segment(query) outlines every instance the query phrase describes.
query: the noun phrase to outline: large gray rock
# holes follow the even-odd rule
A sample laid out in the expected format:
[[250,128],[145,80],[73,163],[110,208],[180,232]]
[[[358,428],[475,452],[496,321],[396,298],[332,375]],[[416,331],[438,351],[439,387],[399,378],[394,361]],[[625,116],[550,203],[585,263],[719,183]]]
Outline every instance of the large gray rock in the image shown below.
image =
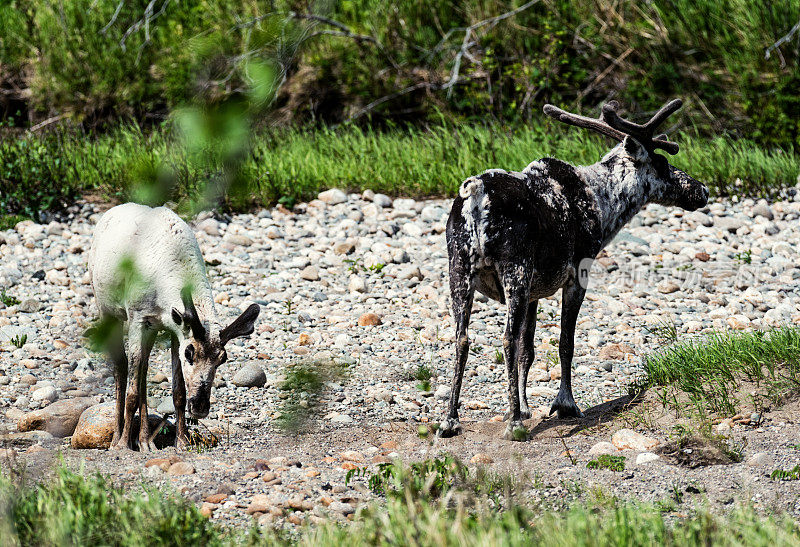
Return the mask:
[[41,308],[41,304],[36,299],[29,298],[22,301],[18,306],[18,311],[26,313],[33,313],[38,312]]
[[82,413],[96,402],[96,398],[86,397],[67,399],[55,402],[42,409],[29,412],[20,417],[17,424],[18,430],[23,432],[37,430],[47,431],[55,437],[66,437],[73,434]]
[[33,391],[30,398],[34,401],[44,401],[51,402],[55,401],[58,397],[58,393],[56,389],[52,386],[43,386]]
[[266,376],[262,368],[256,364],[250,363],[241,368],[234,376],[232,380],[233,384],[240,387],[263,387],[266,382]]

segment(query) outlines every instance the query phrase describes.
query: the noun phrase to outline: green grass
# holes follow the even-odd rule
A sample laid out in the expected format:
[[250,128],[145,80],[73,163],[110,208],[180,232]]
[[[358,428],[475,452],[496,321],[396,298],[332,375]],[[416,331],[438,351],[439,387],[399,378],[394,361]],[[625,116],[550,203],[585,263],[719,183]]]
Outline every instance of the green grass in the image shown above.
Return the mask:
[[433,375],[431,370],[427,365],[422,364],[415,369],[411,375],[411,378],[419,382],[416,386],[417,389],[421,391],[430,391],[432,386],[430,381]]
[[[778,405],[788,397],[800,392],[800,329],[795,327],[785,327],[768,331],[757,331],[742,333],[718,333],[699,339],[675,343],[662,351],[645,358],[645,367],[650,385],[667,387],[662,393],[667,404],[680,405],[679,392],[685,393],[696,408],[733,415],[744,401],[750,403],[750,408],[759,408],[766,402]],[[740,392],[744,383],[749,384],[744,394]]]
[[[245,192],[228,203],[239,208],[254,204],[272,205],[280,200],[290,203],[313,198],[324,188],[339,187],[359,192],[366,189],[402,196],[453,196],[464,178],[491,168],[522,170],[529,162],[550,155],[579,165],[596,162],[611,148],[609,143],[585,132],[545,124],[526,127],[463,125],[438,126],[426,131],[414,129],[379,132],[350,127],[311,131],[295,129],[264,131],[253,136],[251,153],[244,159],[238,171],[245,182]],[[136,127],[126,127],[101,136],[70,134],[26,137],[0,141],[0,157],[5,167],[0,170],[0,193],[6,213],[36,217],[40,211],[59,208],[81,192],[96,190],[114,199],[146,201],[153,196],[188,202],[205,193],[209,181],[216,180],[223,168],[216,153],[201,154],[185,150],[166,128],[147,135]],[[722,139],[706,140],[678,134],[682,150],[673,160],[675,165],[708,184],[715,195],[771,195],[793,184],[800,169],[800,155],[791,149],[763,149],[748,141]]]
[[[513,503],[502,510],[474,504],[474,500],[454,495],[447,483],[440,485],[439,498],[424,497],[418,492],[406,489],[360,511],[352,524],[341,526],[331,522],[300,530],[298,536],[289,538],[267,529],[224,529],[203,517],[192,503],[156,490],[147,490],[143,493],[125,492],[100,476],[85,477],[60,467],[50,479],[35,487],[19,486],[0,475],[0,531],[4,545],[31,545],[44,546],[77,545],[155,546],[168,545],[301,545],[305,546],[362,545],[466,546],[491,545],[595,546],[698,545],[742,546],[747,545],[797,545],[800,541],[800,526],[787,517],[761,517],[748,507],[736,509],[725,516],[717,516],[702,508],[685,517],[667,518],[657,506],[621,502],[605,498],[574,505],[565,511],[535,510]],[[419,481],[423,488],[435,481]]]
[[615,456],[604,454],[597,458],[588,462],[586,467],[590,469],[607,469],[618,472],[625,470],[625,462],[626,458],[623,456]]
[[0,530],[10,531],[0,543],[7,545],[40,545],[44,546],[71,545],[213,545],[222,545],[223,533],[200,514],[196,506],[179,498],[164,495],[156,491],[149,491],[139,494],[127,494],[99,475],[85,478],[64,468],[58,468],[52,478],[38,486],[30,488],[15,487],[4,476],[0,476]]
[[303,430],[319,405],[321,398],[326,390],[326,384],[330,382],[340,382],[346,378],[347,370],[347,365],[339,360],[329,359],[307,360],[291,364],[285,368],[285,377],[280,386],[282,399],[279,410],[280,414],[276,421],[278,427],[288,433],[293,433]]
[[786,470],[780,469],[776,469],[771,473],[770,477],[774,480],[783,480],[787,481],[796,480],[800,480],[800,465],[795,465],[792,469]]
[[0,292],[0,300],[4,305],[8,307],[20,304],[20,301],[15,297],[11,295],[7,294],[6,290],[4,287]]

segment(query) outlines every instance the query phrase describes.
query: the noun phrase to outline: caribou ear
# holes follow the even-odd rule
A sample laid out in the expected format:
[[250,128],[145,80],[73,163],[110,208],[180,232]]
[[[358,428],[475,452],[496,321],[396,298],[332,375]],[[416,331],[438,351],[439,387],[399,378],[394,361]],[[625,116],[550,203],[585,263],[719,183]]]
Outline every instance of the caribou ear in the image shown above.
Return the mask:
[[195,339],[199,341],[204,341],[206,338],[206,332],[205,328],[200,320],[192,298],[192,291],[190,287],[186,287],[180,292],[185,309],[183,316],[183,318],[189,326]]
[[182,324],[183,320],[183,319],[179,311],[175,308],[174,307],[171,311],[171,315],[173,320],[176,324],[180,326]]
[[641,143],[633,137],[629,135],[626,135],[623,141],[623,147],[635,161],[644,161],[648,156],[647,151]]
[[260,312],[260,308],[258,304],[252,304],[236,319],[229,325],[220,332],[220,342],[224,345],[230,340],[234,338],[247,336],[253,333],[254,329],[254,323]]

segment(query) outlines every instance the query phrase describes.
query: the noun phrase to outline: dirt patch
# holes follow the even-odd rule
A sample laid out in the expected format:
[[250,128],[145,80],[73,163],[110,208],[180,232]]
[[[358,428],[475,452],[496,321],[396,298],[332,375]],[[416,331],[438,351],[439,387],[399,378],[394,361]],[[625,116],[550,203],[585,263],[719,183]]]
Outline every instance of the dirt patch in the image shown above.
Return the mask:
[[699,467],[714,465],[723,465],[741,462],[741,457],[734,454],[730,448],[726,449],[723,444],[723,440],[716,441],[695,435],[690,437],[678,439],[667,443],[657,449],[656,453],[663,457],[667,462],[693,469]]

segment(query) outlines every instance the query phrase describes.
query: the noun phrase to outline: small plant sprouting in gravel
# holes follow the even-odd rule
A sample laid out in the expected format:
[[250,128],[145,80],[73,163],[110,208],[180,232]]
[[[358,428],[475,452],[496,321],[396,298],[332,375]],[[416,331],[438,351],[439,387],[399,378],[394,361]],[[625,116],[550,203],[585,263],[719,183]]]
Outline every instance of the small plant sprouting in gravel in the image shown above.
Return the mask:
[[441,458],[435,458],[413,463],[407,467],[401,463],[384,463],[378,464],[376,472],[370,472],[367,467],[358,467],[347,472],[344,485],[348,485],[353,478],[366,478],[368,486],[373,493],[402,499],[405,495],[410,495],[414,499],[431,501],[439,498],[452,489],[466,485],[469,475],[469,471],[466,466],[448,454]]
[[648,332],[656,337],[660,344],[664,345],[673,343],[678,340],[678,334],[676,325],[671,318],[659,320],[656,325],[649,327],[645,327]]
[[771,473],[770,478],[774,480],[781,480],[785,481],[800,480],[800,465],[796,465],[791,470],[776,469]]
[[431,385],[430,381],[432,377],[432,372],[430,368],[425,365],[419,365],[413,374],[413,379],[418,381],[417,389],[421,391],[431,391]]
[[378,274],[383,277],[382,271],[386,265],[385,263],[378,263],[367,266],[361,263],[361,258],[356,258],[354,259],[343,259],[343,262],[349,264],[347,269],[352,273],[357,273],[361,272],[374,273]]
[[672,490],[671,494],[674,501],[678,504],[682,503],[684,498],[684,493],[679,483],[674,481],[672,484]]
[[8,307],[20,304],[20,301],[16,298],[14,296],[8,295],[5,289],[0,290],[0,301],[7,307]]
[[304,361],[287,366],[283,383],[280,385],[282,401],[279,412],[279,416],[276,420],[277,426],[287,432],[296,432],[301,430],[318,405],[327,383],[340,381],[345,378],[347,365],[332,359]]
[[619,472],[625,470],[625,462],[626,458],[623,456],[614,456],[606,454],[602,454],[597,459],[587,462],[587,468],[592,469],[608,469]]
[[741,264],[751,264],[752,260],[752,250],[748,249],[747,251],[739,252],[734,255],[734,259]]
[[504,363],[504,356],[502,352],[497,348],[495,348],[495,353],[494,357],[496,364],[500,364]]
[[21,334],[23,335],[18,335],[12,338],[11,342],[15,347],[20,348],[21,348],[26,344],[27,340],[27,335],[25,334]]

